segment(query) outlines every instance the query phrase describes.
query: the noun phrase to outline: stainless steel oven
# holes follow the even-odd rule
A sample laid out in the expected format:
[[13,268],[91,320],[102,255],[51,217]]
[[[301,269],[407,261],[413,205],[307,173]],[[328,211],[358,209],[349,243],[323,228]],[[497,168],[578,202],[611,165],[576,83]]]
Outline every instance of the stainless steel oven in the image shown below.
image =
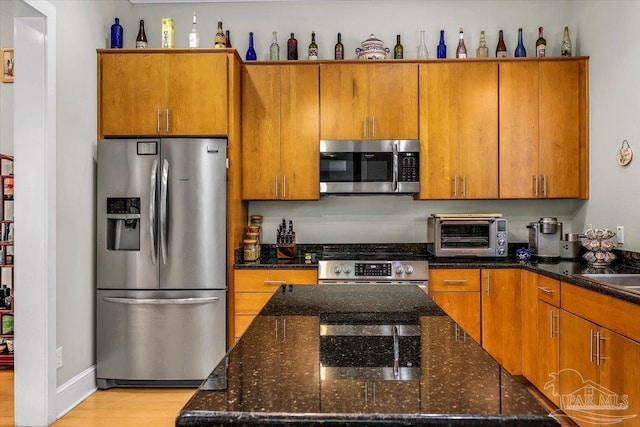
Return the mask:
[[501,218],[501,214],[433,214],[428,218],[427,231],[427,250],[433,255],[443,257],[506,257],[508,253],[507,222],[506,218]]
[[375,194],[380,193],[405,194],[419,193],[419,140],[320,140],[320,194]]

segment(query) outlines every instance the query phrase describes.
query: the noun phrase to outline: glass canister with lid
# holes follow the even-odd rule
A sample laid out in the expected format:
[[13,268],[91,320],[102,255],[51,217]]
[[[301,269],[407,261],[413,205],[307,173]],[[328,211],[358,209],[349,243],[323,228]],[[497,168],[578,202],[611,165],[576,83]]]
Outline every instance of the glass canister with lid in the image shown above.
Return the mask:
[[257,240],[253,239],[245,239],[243,242],[244,249],[243,254],[244,252],[244,260],[245,262],[258,260],[258,251]]

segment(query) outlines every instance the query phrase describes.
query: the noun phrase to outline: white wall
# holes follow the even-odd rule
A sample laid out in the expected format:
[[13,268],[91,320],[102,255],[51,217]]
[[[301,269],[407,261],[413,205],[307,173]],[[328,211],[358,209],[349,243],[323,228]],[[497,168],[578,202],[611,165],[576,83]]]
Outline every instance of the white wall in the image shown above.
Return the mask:
[[[13,154],[13,83],[0,83],[0,152],[7,154]],[[13,38],[13,13],[10,13],[10,8],[0,8],[0,47],[14,47]]]

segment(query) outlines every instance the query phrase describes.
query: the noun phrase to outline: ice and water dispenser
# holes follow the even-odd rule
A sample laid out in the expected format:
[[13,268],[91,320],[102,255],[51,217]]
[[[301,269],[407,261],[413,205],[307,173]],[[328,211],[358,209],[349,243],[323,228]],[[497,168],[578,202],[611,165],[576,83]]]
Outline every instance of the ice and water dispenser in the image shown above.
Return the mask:
[[132,251],[140,251],[140,198],[135,197],[131,198],[107,198],[107,213],[106,218],[107,224],[107,250]]

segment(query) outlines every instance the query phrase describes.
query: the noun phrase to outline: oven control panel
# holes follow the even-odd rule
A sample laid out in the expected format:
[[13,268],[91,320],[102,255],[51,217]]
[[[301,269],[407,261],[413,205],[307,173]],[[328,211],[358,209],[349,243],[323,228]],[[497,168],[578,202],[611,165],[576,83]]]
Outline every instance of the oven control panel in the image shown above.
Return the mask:
[[423,260],[403,261],[390,261],[330,260],[320,260],[318,264],[318,280],[365,280],[369,279],[400,280],[413,280],[428,281],[428,261]]

